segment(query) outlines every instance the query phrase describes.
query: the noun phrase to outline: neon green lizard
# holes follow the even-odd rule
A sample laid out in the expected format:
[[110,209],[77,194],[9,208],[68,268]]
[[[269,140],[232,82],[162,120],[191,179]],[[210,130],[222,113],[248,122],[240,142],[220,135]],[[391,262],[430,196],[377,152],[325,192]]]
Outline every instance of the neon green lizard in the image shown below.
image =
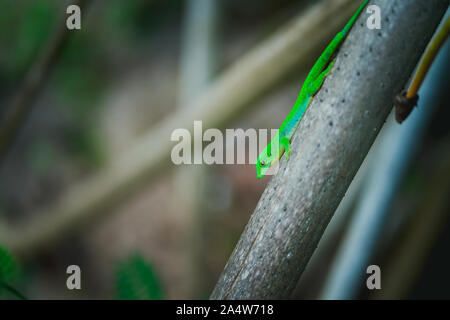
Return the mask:
[[304,82],[298,97],[292,109],[282,124],[276,135],[259,156],[256,162],[257,178],[260,179],[265,175],[267,171],[275,162],[279,160],[286,150],[286,161],[292,153],[290,146],[290,141],[313,97],[319,90],[325,78],[330,72],[335,60],[331,58],[344,39],[355,22],[357,18],[369,1],[370,0],[366,0],[358,9],[350,19],[343,29],[336,35],[321,55],[310,71]]

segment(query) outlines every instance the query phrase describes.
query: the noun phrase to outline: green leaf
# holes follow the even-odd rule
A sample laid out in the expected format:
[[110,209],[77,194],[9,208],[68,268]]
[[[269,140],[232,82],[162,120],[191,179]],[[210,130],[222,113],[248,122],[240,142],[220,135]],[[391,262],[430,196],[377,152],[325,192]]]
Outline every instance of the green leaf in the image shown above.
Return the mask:
[[13,259],[9,253],[3,248],[0,245],[0,280],[6,281],[10,279],[14,276],[16,270],[15,263]]
[[116,283],[118,298],[122,300],[157,300],[162,299],[162,289],[158,278],[152,266],[139,254],[135,254],[119,264],[116,274]]
[[27,299],[18,291],[7,283],[10,280],[17,274],[17,266],[14,260],[7,250],[0,246],[0,296],[4,292],[9,292],[9,294],[23,300]]

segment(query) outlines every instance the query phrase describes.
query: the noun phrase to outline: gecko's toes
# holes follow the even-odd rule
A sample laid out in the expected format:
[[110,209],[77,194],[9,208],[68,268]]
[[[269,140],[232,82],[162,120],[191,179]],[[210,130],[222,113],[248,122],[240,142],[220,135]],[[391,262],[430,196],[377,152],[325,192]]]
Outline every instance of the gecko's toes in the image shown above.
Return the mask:
[[292,151],[291,150],[287,150],[289,151],[286,151],[286,160],[290,160],[289,159],[292,154]]

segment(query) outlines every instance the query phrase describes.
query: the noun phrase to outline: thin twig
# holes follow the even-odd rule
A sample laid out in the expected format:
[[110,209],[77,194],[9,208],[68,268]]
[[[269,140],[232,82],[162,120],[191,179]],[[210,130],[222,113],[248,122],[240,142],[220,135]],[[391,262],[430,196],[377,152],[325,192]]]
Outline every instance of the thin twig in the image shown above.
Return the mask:
[[407,91],[397,94],[394,99],[395,111],[395,115],[397,122],[402,123],[409,115],[417,104],[419,97],[418,92],[437,54],[449,36],[450,30],[450,18],[447,18],[443,23],[441,27],[428,46],[423,57],[420,62],[416,72]]
[[[38,94],[45,84],[48,77],[71,33],[66,24],[66,19],[62,18],[53,35],[39,57],[27,73],[17,93],[13,96],[11,104],[7,108],[0,126],[0,162],[5,155],[8,147],[16,135],[20,126],[30,111],[34,101]],[[72,0],[68,2],[84,8],[89,0]]]
[[425,77],[429,70],[431,65],[440,49],[445,42],[449,35],[450,31],[450,18],[447,18],[443,25],[441,29],[430,43],[420,63],[417,71],[412,81],[406,94],[406,98],[412,98],[416,96]]
[[0,288],[3,288],[9,292],[13,295],[17,297],[22,300],[26,300],[28,299],[17,290],[5,282],[1,280],[0,281]]

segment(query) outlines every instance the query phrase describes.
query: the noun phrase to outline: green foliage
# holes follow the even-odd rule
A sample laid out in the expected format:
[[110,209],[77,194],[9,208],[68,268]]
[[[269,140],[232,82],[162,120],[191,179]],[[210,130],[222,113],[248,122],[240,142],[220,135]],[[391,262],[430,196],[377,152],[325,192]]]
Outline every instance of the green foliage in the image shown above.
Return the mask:
[[[52,83],[57,90],[57,94],[65,106],[84,112],[89,111],[97,104],[97,100],[104,88],[104,84],[107,74],[108,65],[107,60],[108,53],[106,51],[105,45],[97,31],[86,28],[71,35],[62,52],[61,57],[52,75]],[[74,99],[76,102],[69,102]]]
[[49,36],[56,21],[55,6],[55,2],[50,0],[30,1],[16,1],[0,0],[0,46],[9,50],[3,50],[0,54],[0,66],[3,70],[2,76],[4,76],[6,80],[14,82],[20,79],[40,50]]
[[116,30],[122,32],[121,36],[129,37],[136,33],[135,26],[136,17],[137,17],[139,13],[139,9],[138,2],[134,0],[124,2],[122,1],[111,1],[110,5],[109,5],[107,14],[109,15],[108,19],[116,25],[122,26]]
[[18,291],[7,283],[16,276],[17,272],[17,266],[14,260],[7,250],[6,250],[0,246],[0,298],[4,292],[8,292],[9,294],[14,296],[20,299],[25,300],[26,298]]
[[82,121],[77,121],[78,125],[74,125],[64,129],[63,132],[63,138],[66,143],[69,154],[87,167],[92,168],[100,166],[105,160],[98,133],[90,122],[86,121],[83,125]]
[[119,263],[116,274],[116,283],[118,298],[122,300],[157,300],[162,299],[163,294],[159,280],[152,266],[139,254],[136,254],[131,256],[124,261]]
[[0,280],[4,281],[8,281],[9,280],[14,276],[16,269],[14,261],[9,252],[4,249],[4,248],[0,247]]

